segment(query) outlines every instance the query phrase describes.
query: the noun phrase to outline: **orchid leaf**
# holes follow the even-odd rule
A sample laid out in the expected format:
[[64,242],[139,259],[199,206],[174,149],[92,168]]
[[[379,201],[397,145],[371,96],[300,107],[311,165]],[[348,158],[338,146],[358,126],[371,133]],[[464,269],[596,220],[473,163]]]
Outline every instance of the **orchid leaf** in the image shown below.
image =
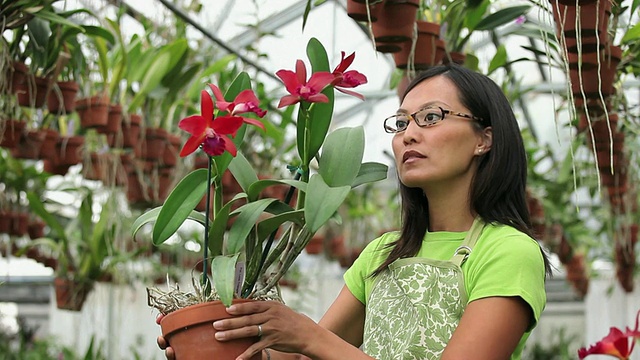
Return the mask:
[[266,188],[270,186],[277,185],[287,185],[292,186],[296,188],[300,191],[306,192],[307,188],[307,183],[302,181],[296,180],[287,180],[265,179],[263,180],[259,180],[251,184],[247,192],[250,201],[255,201],[259,196],[262,191]]
[[367,183],[383,180],[387,178],[388,166],[380,163],[372,162],[364,162],[360,167],[359,173],[354,181],[351,185],[352,189],[360,185]]
[[214,258],[211,265],[212,274],[214,286],[219,296],[222,303],[226,306],[230,306],[234,297],[234,285],[236,264],[239,254],[235,254],[230,256],[221,255]]
[[489,75],[499,68],[504,66],[507,62],[507,54],[506,47],[502,44],[497,48],[496,53],[491,60],[489,66],[487,75]]
[[175,233],[188,217],[191,212],[201,200],[206,192],[207,186],[209,186],[207,179],[207,169],[196,169],[181,180],[171,192],[165,201],[154,225],[152,238],[155,245],[159,245],[165,242],[169,237]]
[[474,30],[493,30],[498,27],[508,23],[515,20],[519,17],[524,15],[528,12],[531,7],[530,5],[521,5],[501,9],[489,15],[480,21],[477,25]]
[[[298,118],[298,150],[304,164],[308,164],[311,160],[318,152],[323,144],[330,126],[334,105],[334,92],[333,87],[329,86],[322,92],[329,99],[327,103],[313,103],[309,108],[309,116],[307,120],[302,115],[303,111],[299,111]],[[330,71],[329,63],[326,50],[317,38],[311,38],[308,43],[307,48],[307,52],[312,68],[312,73],[323,71]],[[302,158],[304,153],[301,147],[305,145],[304,134],[304,125],[309,129],[307,149],[308,149],[307,158]]]
[[226,245],[225,254],[233,254],[239,252],[244,245],[245,240],[254,227],[258,219],[269,205],[276,200],[268,198],[255,201],[244,205],[235,211],[240,213],[230,229]]
[[59,238],[66,242],[67,237],[63,227],[50,212],[45,209],[44,205],[36,193],[32,192],[27,192],[27,198],[29,201],[29,206],[33,212],[41,218],[51,229]]
[[231,210],[231,206],[237,201],[241,199],[246,199],[246,193],[235,194],[233,199],[226,203],[215,215],[214,220],[209,231],[209,249],[212,256],[216,256],[221,255],[224,241],[224,235]]
[[637,23],[637,24],[628,30],[626,32],[624,35],[621,40],[621,44],[625,44],[626,42],[637,41],[640,37],[640,23]]
[[358,175],[364,152],[364,130],[362,126],[351,128],[341,128],[334,131],[327,137],[319,162],[320,166],[318,171],[329,187],[337,187],[351,185]]
[[[159,206],[148,211],[141,215],[133,222],[132,227],[132,235],[134,239],[138,231],[145,225],[149,223],[157,221],[158,215],[163,206]],[[203,213],[193,210],[192,210],[187,219],[192,220],[204,225],[205,217]]]
[[171,56],[168,52],[164,52],[157,55],[149,67],[142,81],[139,92],[134,97],[129,106],[128,111],[133,112],[140,107],[151,90],[160,84],[163,76],[168,71],[171,60]]
[[273,216],[258,223],[257,227],[258,231],[258,239],[262,240],[266,238],[274,231],[279,227],[286,222],[293,222],[301,226],[303,225],[304,221],[304,214],[303,210],[297,210],[288,212]]
[[308,192],[306,195],[304,211],[305,215],[305,220],[310,231],[314,233],[332,217],[346,198],[352,186],[329,187],[319,174],[314,174],[310,179],[308,184],[309,188],[314,190]]
[[258,176],[256,175],[255,171],[251,165],[242,153],[238,152],[235,158],[232,159],[229,165],[229,169],[238,183],[245,192],[248,190],[249,186],[258,180]]

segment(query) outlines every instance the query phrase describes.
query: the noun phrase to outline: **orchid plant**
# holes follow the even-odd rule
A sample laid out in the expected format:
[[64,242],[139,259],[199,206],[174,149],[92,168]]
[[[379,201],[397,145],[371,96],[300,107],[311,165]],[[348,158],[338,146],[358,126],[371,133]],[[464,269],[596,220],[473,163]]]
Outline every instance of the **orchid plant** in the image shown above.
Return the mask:
[[[367,77],[355,70],[348,70],[355,57],[355,53],[348,56],[343,52],[341,62],[331,72],[325,49],[317,39],[312,38],[307,45],[307,52],[312,69],[310,78],[303,60],[297,60],[294,70],[279,70],[276,74],[282,81],[288,93],[279,100],[278,108],[297,106],[296,142],[299,161],[288,166],[293,175],[288,179],[259,179],[251,165],[238,149],[248,125],[264,130],[265,111],[259,107],[259,102],[251,88],[251,81],[247,73],[240,73],[225,94],[215,85],[209,84],[213,97],[204,89],[201,93],[201,114],[185,117],[178,126],[190,134],[180,153],[183,158],[201,150],[209,157],[209,168],[192,171],[175,186],[163,205],[140,216],[132,227],[134,235],[145,224],[153,222],[152,238],[155,245],[163,244],[188,218],[204,225],[203,259],[205,264],[195,302],[218,300],[229,306],[234,298],[271,299],[277,284],[316,232],[332,218],[340,221],[337,211],[353,187],[386,178],[387,166],[379,163],[363,162],[364,144],[363,127],[345,128],[329,131],[334,107],[334,90],[363,99],[362,95],[350,90],[367,82]],[[223,203],[222,173],[230,170],[244,191]],[[286,199],[262,198],[260,193],[270,186],[290,186]],[[210,200],[213,186],[213,200],[206,202],[205,215],[194,210],[204,195]],[[290,205],[293,193],[297,191],[296,202]],[[211,267],[211,281],[206,273],[209,263]],[[243,204],[234,210],[233,204]],[[311,165],[315,158],[318,167]],[[233,224],[226,230],[231,219]],[[276,233],[282,234],[277,240]]]
[[627,327],[625,332],[615,327],[611,327],[608,335],[598,342],[588,348],[582,348],[578,350],[579,359],[581,360],[590,355],[608,355],[621,360],[629,360],[635,345],[636,341],[640,340],[640,330],[639,328],[640,314],[639,310],[636,316],[635,328],[631,329]]

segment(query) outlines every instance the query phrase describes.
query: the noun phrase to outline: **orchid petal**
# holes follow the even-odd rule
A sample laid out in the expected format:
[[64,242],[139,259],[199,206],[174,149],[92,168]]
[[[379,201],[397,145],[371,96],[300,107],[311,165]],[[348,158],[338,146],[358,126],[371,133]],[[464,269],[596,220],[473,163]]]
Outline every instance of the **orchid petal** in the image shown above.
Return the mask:
[[350,95],[358,98],[362,100],[364,100],[364,96],[363,95],[356,92],[336,87],[336,90],[348,95]]
[[235,134],[240,127],[242,126],[243,122],[243,118],[234,116],[225,116],[216,118],[211,127],[215,133],[220,134]]
[[287,91],[291,94],[294,94],[300,84],[297,79],[297,77],[295,73],[289,70],[280,70],[276,72],[276,74],[283,82]]
[[194,152],[202,143],[205,137],[204,133],[200,134],[202,135],[189,137],[189,138],[185,143],[180,153],[180,157],[184,157]]
[[209,93],[202,89],[201,94],[201,115],[206,119],[214,118],[213,117],[213,107],[214,109],[213,101],[210,96]]
[[243,121],[248,124],[253,125],[262,129],[262,130],[266,130],[264,124],[261,122],[257,120],[249,118],[243,117]]
[[219,109],[223,111],[229,111],[229,108],[232,103],[225,100],[223,95],[221,91],[216,85],[212,84],[208,84],[212,91],[216,99],[216,104]]
[[207,126],[207,122],[203,116],[199,115],[192,115],[180,120],[178,124],[179,128],[193,135],[198,135],[204,133]]
[[345,71],[353,62],[355,57],[355,52],[352,53],[352,54],[345,58],[345,52],[341,50],[341,61],[338,66],[337,66],[333,72],[334,74],[337,72],[341,73]]
[[318,72],[313,74],[309,80],[306,85],[310,88],[314,89],[315,91],[320,92],[325,88],[335,79],[334,75],[328,72]]
[[303,61],[301,60],[297,60],[296,63],[296,72],[297,80],[299,84],[307,84],[306,80],[307,74],[306,67]]
[[239,93],[236,97],[234,101],[234,103],[238,104],[243,103],[248,103],[259,104],[259,100],[258,99],[253,91],[254,90],[246,89]]
[[307,97],[305,100],[308,102],[317,103],[327,103],[329,100],[327,96],[321,93],[319,93]]
[[222,140],[224,141],[226,151],[229,152],[234,158],[237,154],[237,149],[234,143],[228,137],[224,136],[222,136]]
[[342,74],[342,79],[336,86],[353,88],[363,84],[366,84],[368,81],[365,75],[354,70],[352,70]]
[[300,100],[300,98],[296,96],[290,95],[286,95],[281,98],[279,103],[277,107],[280,108],[288,106],[299,102]]

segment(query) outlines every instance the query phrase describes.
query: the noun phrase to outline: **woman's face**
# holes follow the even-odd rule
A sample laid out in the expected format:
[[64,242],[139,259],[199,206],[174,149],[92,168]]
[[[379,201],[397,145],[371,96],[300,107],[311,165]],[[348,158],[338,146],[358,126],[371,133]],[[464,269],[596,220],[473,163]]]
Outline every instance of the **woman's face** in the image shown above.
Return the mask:
[[[459,180],[465,179],[469,180],[476,168],[474,158],[487,150],[490,145],[490,134],[488,140],[486,133],[491,130],[478,131],[471,119],[446,113],[445,119],[431,126],[420,127],[411,119],[406,130],[395,134],[392,141],[392,145],[399,177],[403,184],[409,187],[420,187],[426,190],[429,186],[439,184],[452,185]],[[422,109],[430,107],[439,112],[438,107],[458,113],[470,114],[469,110],[460,103],[457,87],[446,76],[437,76],[425,80],[414,87],[406,96],[397,113],[413,114]]]

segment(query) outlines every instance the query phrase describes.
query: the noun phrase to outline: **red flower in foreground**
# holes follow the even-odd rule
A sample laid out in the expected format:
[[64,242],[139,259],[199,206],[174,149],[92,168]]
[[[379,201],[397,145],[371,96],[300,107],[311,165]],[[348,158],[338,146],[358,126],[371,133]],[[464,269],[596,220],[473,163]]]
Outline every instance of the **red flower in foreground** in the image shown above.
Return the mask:
[[635,329],[630,329],[627,327],[625,332],[615,327],[611,327],[609,334],[600,341],[595,344],[590,346],[588,350],[585,347],[578,350],[579,359],[583,359],[589,355],[594,355],[596,354],[612,356],[622,360],[628,360],[634,348],[636,340],[640,339],[639,323],[640,317],[640,312],[639,310],[636,319]]
[[[261,118],[265,116],[266,111],[259,108],[259,101],[253,91],[249,89],[244,90],[237,95],[233,102],[227,102],[224,97],[220,89],[215,84],[209,84],[210,89],[211,88],[216,99],[216,107],[223,111],[227,111],[230,115],[235,116],[246,113],[254,113]],[[259,121],[250,118],[242,117],[243,121],[246,123],[265,129],[264,125]]]
[[195,151],[198,147],[202,145],[204,151],[209,155],[214,156],[221,155],[225,150],[235,157],[237,152],[236,146],[229,137],[224,135],[234,135],[243,124],[243,118],[229,115],[221,117],[214,118],[213,113],[214,108],[212,98],[204,89],[201,93],[201,115],[193,115],[183,119],[179,123],[179,128],[186,131],[191,135],[184,145],[180,153],[181,157],[187,156]]
[[355,58],[355,52],[345,58],[345,51],[341,52],[342,58],[341,63],[333,70],[334,79],[333,84],[337,90],[346,94],[354,96],[364,100],[364,96],[353,91],[347,90],[344,88],[354,88],[360,85],[367,83],[367,79],[365,75],[355,70],[345,71],[353,62]]
[[307,73],[305,63],[301,60],[297,60],[295,73],[289,70],[280,70],[275,73],[283,82],[287,90],[290,94],[282,97],[278,105],[278,109],[301,101],[312,102],[328,102],[327,96],[321,93],[336,77],[328,72],[317,72],[312,74],[308,81],[306,79]]

